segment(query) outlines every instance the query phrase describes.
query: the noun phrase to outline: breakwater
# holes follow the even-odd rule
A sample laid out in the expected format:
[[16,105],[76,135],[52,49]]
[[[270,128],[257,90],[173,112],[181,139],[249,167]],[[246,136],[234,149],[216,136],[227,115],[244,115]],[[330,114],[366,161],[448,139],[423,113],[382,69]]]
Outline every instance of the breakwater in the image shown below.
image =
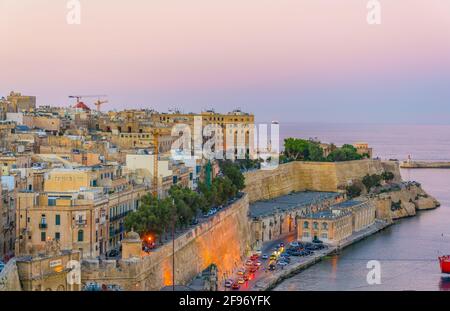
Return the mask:
[[446,169],[450,169],[450,162],[435,162],[415,161],[402,161],[400,165],[401,168],[412,169],[441,169],[445,168]]

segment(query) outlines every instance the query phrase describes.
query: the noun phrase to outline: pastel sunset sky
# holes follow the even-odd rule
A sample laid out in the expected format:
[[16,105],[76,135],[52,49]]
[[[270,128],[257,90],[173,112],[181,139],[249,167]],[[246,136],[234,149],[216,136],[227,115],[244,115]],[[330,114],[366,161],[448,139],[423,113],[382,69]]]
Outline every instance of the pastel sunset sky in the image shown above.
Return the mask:
[[210,108],[224,112],[238,107],[256,114],[257,120],[351,122],[450,123],[450,0],[380,0],[382,11],[381,25],[367,25],[367,0],[81,0],[81,25],[70,25],[66,23],[67,0],[0,0],[0,96],[5,96],[12,90],[38,96],[38,105],[68,106],[74,102],[66,96],[74,94],[109,94],[109,109],[137,108],[144,107],[165,111],[175,107],[187,112]]

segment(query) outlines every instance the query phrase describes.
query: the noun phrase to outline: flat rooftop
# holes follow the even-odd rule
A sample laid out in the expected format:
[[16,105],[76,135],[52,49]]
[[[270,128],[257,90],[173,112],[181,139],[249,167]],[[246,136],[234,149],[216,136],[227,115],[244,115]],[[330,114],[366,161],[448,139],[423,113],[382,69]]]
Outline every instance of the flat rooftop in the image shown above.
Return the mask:
[[336,204],[331,206],[331,208],[347,208],[359,205],[366,202],[367,201],[348,200],[350,201],[339,202],[341,203]]
[[330,210],[325,210],[319,212],[307,215],[301,218],[306,219],[323,219],[327,220],[336,219],[349,215],[352,213],[346,210],[334,210],[336,211]]
[[278,211],[283,212],[310,206],[312,204],[319,203],[319,202],[339,197],[341,194],[337,192],[324,192],[306,191],[304,192],[298,192],[292,193],[287,195],[264,201],[260,201],[250,204],[250,217],[255,218],[262,217],[274,214]]
[[373,205],[369,200],[360,198],[360,199],[351,200],[342,202],[331,206],[330,208],[333,209],[339,210],[343,210],[354,207],[358,206],[358,208],[368,208],[373,206]]

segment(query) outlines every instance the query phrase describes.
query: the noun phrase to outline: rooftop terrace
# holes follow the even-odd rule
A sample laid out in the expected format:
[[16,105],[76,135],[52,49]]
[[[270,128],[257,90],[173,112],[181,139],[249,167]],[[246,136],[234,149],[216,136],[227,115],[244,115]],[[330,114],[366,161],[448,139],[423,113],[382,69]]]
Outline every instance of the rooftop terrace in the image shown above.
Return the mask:
[[254,203],[250,205],[250,216],[254,218],[267,216],[273,214],[278,211],[282,212],[296,209],[309,206],[327,200],[334,199],[340,196],[342,194],[335,192],[321,192],[308,191],[304,192],[298,192],[279,197],[272,199],[264,201],[259,201]]

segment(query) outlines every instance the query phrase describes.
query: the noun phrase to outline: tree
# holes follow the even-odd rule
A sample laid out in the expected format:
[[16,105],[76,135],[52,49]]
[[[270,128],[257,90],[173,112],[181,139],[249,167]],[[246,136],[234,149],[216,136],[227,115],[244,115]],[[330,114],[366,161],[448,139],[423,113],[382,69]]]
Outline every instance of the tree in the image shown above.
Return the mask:
[[228,160],[229,161],[224,161],[220,162],[220,164],[221,170],[224,176],[229,178],[230,179],[232,183],[237,189],[239,191],[245,188],[245,178],[240,169],[237,165],[232,162]]
[[205,204],[202,210],[203,213],[208,212],[215,204],[217,196],[217,189],[213,182],[213,184],[209,187],[204,183],[199,182],[198,188],[203,197],[205,201]]
[[323,154],[323,150],[321,146],[317,143],[310,143],[308,149],[308,160],[311,161],[323,161],[324,159]]
[[386,171],[381,174],[381,178],[385,181],[392,181],[395,177],[395,176],[392,172]]
[[349,198],[353,198],[357,197],[361,195],[362,190],[358,185],[354,184],[353,184],[346,187],[346,193]]
[[217,196],[216,194],[216,199],[215,201],[216,205],[222,205],[226,204],[229,199],[236,196],[237,192],[237,188],[233,183],[228,177],[219,177],[214,180],[213,185],[213,186],[216,190]]
[[291,138],[287,138],[284,142],[284,148],[286,156],[292,160],[304,160],[307,155],[307,153],[309,146],[309,142],[305,140],[301,139]]
[[176,212],[179,218],[178,222],[178,226],[182,227],[192,222],[195,217],[199,211],[203,211],[205,208],[205,201],[203,197],[198,193],[188,188],[175,185],[169,190],[169,194],[175,205]]
[[372,175],[367,175],[363,178],[362,182],[366,188],[369,193],[370,189],[376,186],[379,186],[381,181],[382,180],[381,175],[374,174]]
[[344,144],[341,148],[337,148],[330,153],[327,158],[328,161],[335,162],[346,161],[359,160],[363,158],[363,156],[357,153],[357,149],[353,146],[348,144]]
[[161,242],[163,233],[165,233],[170,222],[171,202],[169,201],[162,201],[147,193],[141,200],[141,203],[137,211],[134,212],[127,215],[124,221],[125,227],[127,230],[131,230],[132,228],[141,235],[149,233],[153,233],[159,236]]
[[293,160],[316,161],[324,161],[323,154],[323,150],[321,146],[320,147],[320,142],[312,140],[306,140],[294,138],[287,138],[284,143],[284,147],[285,151],[284,152],[288,159]]

